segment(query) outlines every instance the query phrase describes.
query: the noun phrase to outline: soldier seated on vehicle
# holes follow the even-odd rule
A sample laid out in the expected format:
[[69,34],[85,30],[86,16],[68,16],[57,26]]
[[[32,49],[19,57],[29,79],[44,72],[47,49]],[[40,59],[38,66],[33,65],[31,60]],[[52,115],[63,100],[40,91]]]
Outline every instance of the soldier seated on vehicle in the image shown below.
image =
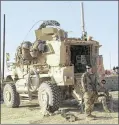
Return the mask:
[[107,112],[113,112],[113,102],[112,97],[109,93],[109,91],[105,88],[104,84],[105,86],[106,81],[104,80],[102,80],[101,83],[100,87],[99,85],[98,94],[98,100],[101,101],[101,102],[103,106],[104,111]]

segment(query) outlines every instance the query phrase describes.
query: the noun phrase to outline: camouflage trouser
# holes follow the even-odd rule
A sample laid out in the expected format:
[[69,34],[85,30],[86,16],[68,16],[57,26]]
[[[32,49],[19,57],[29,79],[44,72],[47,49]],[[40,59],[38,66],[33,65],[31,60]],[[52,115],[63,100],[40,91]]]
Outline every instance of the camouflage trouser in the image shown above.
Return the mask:
[[109,97],[103,96],[98,98],[99,102],[100,100],[103,106],[103,109],[106,111],[110,111],[108,110],[113,111],[113,100],[111,94]]
[[92,91],[93,92],[85,92],[84,95],[84,100],[85,108],[85,112],[87,116],[90,115],[91,115],[91,113],[93,110],[95,100],[97,100],[98,96],[96,92]]

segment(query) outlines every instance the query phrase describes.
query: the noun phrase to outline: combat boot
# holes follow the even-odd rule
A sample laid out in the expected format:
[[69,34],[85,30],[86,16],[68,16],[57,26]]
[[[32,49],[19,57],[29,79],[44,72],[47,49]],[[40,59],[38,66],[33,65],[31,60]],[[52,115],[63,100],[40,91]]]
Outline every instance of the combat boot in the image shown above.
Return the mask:
[[95,119],[92,115],[88,115],[87,117],[86,115],[86,120],[94,120]]
[[96,116],[91,114],[90,116],[94,118],[96,118]]

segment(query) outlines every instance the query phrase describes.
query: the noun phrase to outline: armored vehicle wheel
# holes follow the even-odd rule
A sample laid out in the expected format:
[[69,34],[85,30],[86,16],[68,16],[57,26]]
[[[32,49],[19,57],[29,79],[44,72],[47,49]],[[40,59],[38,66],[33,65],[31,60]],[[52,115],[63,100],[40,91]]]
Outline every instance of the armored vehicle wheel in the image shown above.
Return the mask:
[[39,104],[41,108],[42,111],[45,107],[45,110],[50,111],[48,112],[52,113],[58,110],[60,106],[62,100],[61,91],[59,87],[55,84],[51,84],[50,82],[45,82],[41,84],[39,88],[38,94],[38,98]]
[[16,92],[16,88],[14,84],[6,84],[4,88],[3,93],[4,102],[8,108],[9,107],[12,108],[19,107],[20,103],[20,97],[18,92]]

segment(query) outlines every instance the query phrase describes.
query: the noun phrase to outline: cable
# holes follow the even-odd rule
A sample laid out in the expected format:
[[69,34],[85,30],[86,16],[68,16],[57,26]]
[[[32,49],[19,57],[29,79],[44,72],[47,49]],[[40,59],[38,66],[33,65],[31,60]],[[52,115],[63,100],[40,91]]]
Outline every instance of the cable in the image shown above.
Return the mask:
[[[25,36],[23,41],[25,40],[31,30],[37,23],[41,21],[46,21],[44,24],[46,23],[46,25],[48,20],[40,20],[35,23],[28,32],[25,37]],[[61,28],[58,27],[58,26],[56,26],[56,23],[58,23],[59,26],[61,25],[57,22],[56,21],[52,21],[52,20],[49,22],[54,25],[53,26],[56,26],[59,31]],[[40,24],[43,25],[43,24]],[[59,38],[61,38],[59,37]],[[60,36],[60,35],[59,36]]]
[[37,23],[41,21],[46,21],[44,20],[40,20],[38,21],[33,25],[24,38],[23,42],[25,39],[28,35],[31,30]]

